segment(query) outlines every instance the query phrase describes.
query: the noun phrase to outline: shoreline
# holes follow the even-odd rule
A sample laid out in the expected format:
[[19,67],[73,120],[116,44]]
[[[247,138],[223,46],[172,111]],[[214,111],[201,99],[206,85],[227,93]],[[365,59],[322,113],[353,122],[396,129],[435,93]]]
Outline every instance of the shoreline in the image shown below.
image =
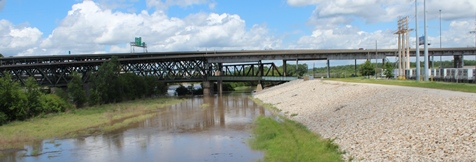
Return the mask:
[[341,149],[347,153],[343,155],[343,159],[353,159],[367,161],[399,160],[403,161],[428,160],[476,160],[476,107],[476,94],[433,89],[382,85],[314,80],[305,81],[297,80],[264,90],[255,94],[254,97],[271,104],[285,113],[288,118],[302,123],[312,131],[327,139],[334,139]]
[[53,138],[72,138],[80,136],[87,136],[97,134],[106,133],[126,126],[132,123],[140,121],[152,116],[151,113],[144,113],[147,112],[183,101],[182,99],[166,98],[159,98],[155,99],[145,99],[119,103],[102,105],[73,110],[69,112],[60,113],[47,115],[46,117],[36,117],[23,121],[16,121],[0,126],[0,155],[2,150],[7,150],[10,148],[22,148],[23,144],[34,142],[39,140],[43,140]]

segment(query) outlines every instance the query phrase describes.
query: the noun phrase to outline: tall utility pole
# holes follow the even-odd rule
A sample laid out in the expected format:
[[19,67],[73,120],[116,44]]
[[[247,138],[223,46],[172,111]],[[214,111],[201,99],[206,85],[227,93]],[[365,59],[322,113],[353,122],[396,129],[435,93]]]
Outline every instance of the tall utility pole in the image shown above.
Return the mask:
[[415,30],[416,46],[416,80],[417,82],[420,81],[420,63],[419,59],[420,55],[419,44],[418,27],[418,13],[417,0],[415,0]]
[[398,34],[398,44],[399,70],[399,78],[402,79],[405,77],[405,70],[410,68],[409,51],[409,33],[412,29],[408,29],[408,16],[401,18],[399,18],[398,23],[398,31],[393,34]]
[[[476,13],[475,15],[475,27],[473,31],[470,31],[470,34],[474,34],[475,36],[475,40],[474,38],[475,43],[474,41],[475,45],[474,47],[476,48]],[[475,62],[476,60],[476,55],[475,57]],[[476,69],[476,64],[475,67]]]
[[474,40],[475,46],[474,46],[476,49],[476,13],[475,16],[475,22],[474,26],[475,24],[474,29],[473,31],[470,31],[470,34],[474,34],[475,35],[475,39]]
[[[441,26],[442,28],[441,21],[442,23],[441,19],[442,18],[441,16],[441,10],[442,12],[441,8],[439,11],[439,15],[440,23],[439,21],[440,29],[440,48],[442,48],[442,30]],[[439,70],[440,68],[440,74],[442,74],[441,69],[443,68],[442,65],[442,55],[440,55],[440,65]]]
[[426,7],[426,0],[424,0],[424,76],[424,81],[429,81],[428,66],[428,43],[427,28],[427,24]]
[[376,43],[378,43],[376,39],[375,44],[375,62],[376,60],[375,64],[376,63],[375,72],[375,76],[376,80],[377,78],[378,68],[377,70],[378,66],[378,62],[377,55],[378,54],[377,47],[378,44]]

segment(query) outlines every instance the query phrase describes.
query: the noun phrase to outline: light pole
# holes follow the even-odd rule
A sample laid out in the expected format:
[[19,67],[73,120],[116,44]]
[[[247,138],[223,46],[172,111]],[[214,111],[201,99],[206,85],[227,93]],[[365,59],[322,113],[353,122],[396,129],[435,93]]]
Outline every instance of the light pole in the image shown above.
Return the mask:
[[420,81],[420,63],[419,59],[420,55],[419,44],[418,27],[418,19],[417,0],[415,0],[415,27],[416,49],[416,80],[417,82]]
[[[442,12],[441,8],[439,11],[439,15],[440,23],[439,21],[440,25],[439,23],[440,27],[440,48],[442,48],[442,40],[441,42],[442,38],[442,33],[441,26],[442,28],[441,21],[442,23],[441,18],[441,10]],[[439,67],[440,71],[440,75],[441,74],[442,64],[442,55],[440,55],[440,69]]]
[[428,45],[427,28],[427,24],[426,7],[426,0],[424,0],[424,72],[425,76],[424,77],[424,81],[429,81],[428,66]]

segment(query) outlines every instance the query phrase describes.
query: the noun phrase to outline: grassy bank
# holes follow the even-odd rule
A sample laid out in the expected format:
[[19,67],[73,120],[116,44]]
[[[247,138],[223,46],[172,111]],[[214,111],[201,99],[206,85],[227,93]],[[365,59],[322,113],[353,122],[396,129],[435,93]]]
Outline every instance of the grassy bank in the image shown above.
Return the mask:
[[[333,144],[331,140],[324,139],[308,130],[305,126],[300,123],[287,119],[284,117],[279,117],[278,121],[270,117],[265,117],[261,116],[256,119],[254,123],[253,136],[250,140],[250,144],[253,149],[261,150],[265,151],[264,161],[343,161],[342,157],[337,145]],[[256,103],[261,104],[269,109],[277,110],[271,104],[265,104],[257,99],[254,99]]]
[[476,84],[459,83],[439,82],[417,82],[413,80],[397,80],[375,79],[365,79],[358,77],[360,78],[335,78],[327,79],[325,80],[341,81],[345,82],[364,83],[380,84],[387,85],[391,85],[404,86],[415,87],[428,88],[446,90],[456,91],[467,92],[476,93]]
[[17,121],[1,126],[0,127],[0,149],[14,147],[18,145],[20,146],[24,143],[49,138],[58,138],[84,136],[103,133],[125,127],[130,124],[136,122],[141,121],[154,115],[151,111],[169,105],[181,102],[182,100],[170,98],[162,98],[156,99],[140,100],[122,103],[102,105],[82,109],[78,109],[63,113],[54,114],[33,118],[26,121]]

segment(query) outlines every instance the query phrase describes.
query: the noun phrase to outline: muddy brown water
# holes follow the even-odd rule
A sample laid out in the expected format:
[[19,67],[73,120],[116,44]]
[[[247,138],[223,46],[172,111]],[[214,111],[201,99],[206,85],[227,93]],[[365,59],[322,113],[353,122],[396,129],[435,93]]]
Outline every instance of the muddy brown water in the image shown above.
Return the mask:
[[270,116],[272,114],[248,98],[249,94],[237,94],[233,95],[225,95],[221,97],[195,97],[181,103],[157,110],[155,117],[133,124],[126,128],[106,134],[72,139],[48,139],[33,145],[25,145],[24,150],[13,151],[2,157],[0,161],[82,161],[158,161],[256,161],[263,158],[263,153],[252,149],[246,144],[251,135],[251,126],[254,118],[260,115]]

